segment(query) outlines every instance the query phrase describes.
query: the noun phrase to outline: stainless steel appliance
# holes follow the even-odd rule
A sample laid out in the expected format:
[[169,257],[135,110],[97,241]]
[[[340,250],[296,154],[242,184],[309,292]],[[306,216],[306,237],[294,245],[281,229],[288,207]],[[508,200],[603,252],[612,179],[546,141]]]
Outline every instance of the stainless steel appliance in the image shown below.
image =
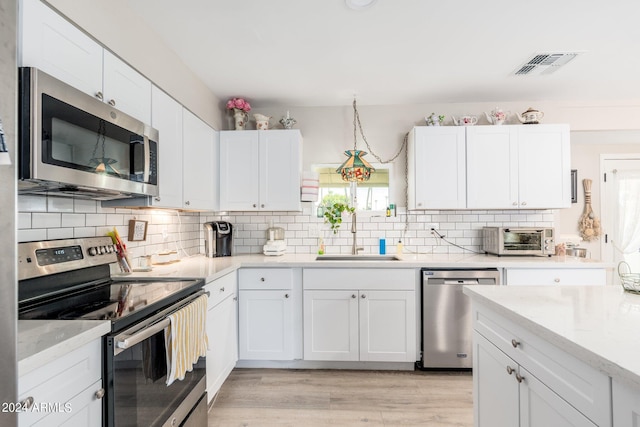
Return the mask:
[[205,238],[205,255],[208,257],[215,257],[232,256],[232,248],[233,228],[231,223],[223,221],[204,222]]
[[158,132],[149,126],[117,110],[112,106],[88,95],[34,68],[24,67],[19,69],[19,142],[18,189],[21,194],[46,193],[51,195],[68,196],[105,200],[119,199],[140,195],[156,196],[158,192]]
[[483,251],[487,253],[494,254],[499,256],[506,255],[550,256],[555,255],[554,228],[542,227],[484,227],[482,232],[483,244]]
[[119,280],[110,277],[110,264],[116,262],[116,253],[109,237],[88,238],[19,243],[18,248],[19,282],[18,297],[19,319],[78,319],[111,321],[111,332],[103,338],[103,359],[104,417],[106,426],[139,426],[190,425],[207,426],[207,407],[205,367],[205,358],[201,357],[184,379],[166,385],[167,368],[164,332],[170,314],[182,308],[204,293],[202,289],[204,282],[200,279],[151,279]]
[[470,299],[463,294],[462,287],[466,285],[500,285],[500,273],[496,268],[478,269],[426,269],[422,270],[422,357],[418,367],[425,368],[472,368],[472,329]]

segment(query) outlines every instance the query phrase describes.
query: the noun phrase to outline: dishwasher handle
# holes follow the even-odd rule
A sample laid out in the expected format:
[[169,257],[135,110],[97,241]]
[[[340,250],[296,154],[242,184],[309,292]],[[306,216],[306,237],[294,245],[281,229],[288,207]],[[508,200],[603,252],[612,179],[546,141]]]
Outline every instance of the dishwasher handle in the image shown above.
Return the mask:
[[444,285],[478,285],[479,283],[478,279],[462,279],[458,280],[454,279],[445,279],[444,281]]

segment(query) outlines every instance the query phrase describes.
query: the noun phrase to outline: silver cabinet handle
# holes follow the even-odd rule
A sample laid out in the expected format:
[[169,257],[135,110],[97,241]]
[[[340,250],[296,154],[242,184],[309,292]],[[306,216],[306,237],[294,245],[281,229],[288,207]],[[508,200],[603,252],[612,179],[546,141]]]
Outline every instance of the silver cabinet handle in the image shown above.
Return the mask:
[[515,339],[513,339],[512,338],[511,343],[514,348],[517,348],[520,343],[520,342]]
[[223,288],[222,286],[219,290],[220,292],[224,292],[225,290],[224,286]]
[[356,298],[356,296],[357,295],[353,294],[351,296],[352,299]]
[[115,106],[116,105],[116,101],[113,99],[112,99],[108,101],[108,104],[112,106]]
[[285,298],[289,299],[287,298],[289,298],[289,294],[287,294],[289,293],[285,294]]
[[261,208],[264,208],[266,206],[263,204],[261,204]]
[[527,204],[526,200],[525,202],[524,200],[521,204],[522,206],[526,206]]
[[159,197],[155,197],[155,200],[158,202],[162,201],[160,200],[162,199],[158,196]]
[[102,388],[95,392],[95,398],[98,399],[98,400],[103,398],[105,394],[105,392],[104,388]]
[[366,294],[362,294],[361,297],[363,299],[367,298],[366,297]]
[[19,402],[19,406],[21,410],[29,409],[32,407],[35,401],[33,397],[31,396],[28,397]]
[[509,375],[513,374],[514,370],[512,367],[508,366],[507,365],[506,369]]
[[517,372],[516,375],[516,381],[517,379],[518,383],[522,383],[523,382],[525,378],[519,374]]
[[188,201],[185,201],[185,205],[189,206],[190,205],[190,201],[186,200]]
[[257,206],[257,204],[254,203],[253,206],[255,209]]
[[103,100],[104,96],[103,98],[103,93],[100,91],[99,91],[95,93],[95,97],[98,99]]
[[262,276],[260,279],[261,282],[264,282],[265,280],[264,276],[263,278]]
[[554,282],[559,283],[560,282],[560,278],[556,278],[555,277]]
[[512,204],[513,206],[517,206],[519,204],[517,202],[513,202]]

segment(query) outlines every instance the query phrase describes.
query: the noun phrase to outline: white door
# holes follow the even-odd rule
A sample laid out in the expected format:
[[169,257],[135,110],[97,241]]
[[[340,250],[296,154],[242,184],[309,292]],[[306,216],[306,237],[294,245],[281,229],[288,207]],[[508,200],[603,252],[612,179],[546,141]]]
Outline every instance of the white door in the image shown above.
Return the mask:
[[519,207],[525,209],[569,208],[571,204],[569,125],[524,125],[517,127],[518,153],[518,169]]
[[220,206],[221,210],[244,211],[259,210],[259,166],[258,131],[222,131],[220,135]]
[[[601,251],[603,260],[617,264],[621,261],[628,262],[633,273],[640,273],[640,154],[636,155],[605,155],[602,161],[601,201],[602,221]],[[619,283],[618,273],[614,271],[614,283]]]
[[92,96],[96,96],[98,92],[102,93],[103,57],[103,48],[83,32],[55,12],[39,0],[21,0],[19,4],[20,24],[22,35],[18,38],[21,42],[19,49],[20,65],[36,67],[43,71]]
[[467,208],[480,209],[519,209],[518,186],[518,147],[515,126],[479,126],[467,128],[467,141],[466,145],[467,161]]
[[293,360],[293,302],[290,296],[291,290],[239,290],[239,359],[244,360]]
[[104,64],[103,87],[104,101],[121,111],[147,124],[151,123],[151,82],[117,57],[110,52],[105,50],[104,53]]
[[159,194],[152,202],[154,207],[183,208],[183,198],[182,194],[183,184],[183,109],[181,105],[160,89],[154,86],[152,90],[152,104],[153,104],[151,125],[159,131],[158,177],[159,185]]
[[415,350],[416,329],[415,302],[415,291],[359,291],[359,305],[360,361],[415,362],[416,357]]
[[465,127],[439,127],[415,127],[412,146],[413,150],[410,155],[411,168],[413,172],[409,187],[414,189],[414,194],[409,197],[413,200],[411,209],[462,209],[466,207],[466,184]]
[[207,319],[207,332],[209,344],[209,350],[207,351],[206,364],[207,390],[209,401],[211,401],[220,388],[231,371],[235,366],[237,359],[237,349],[238,345],[236,320],[237,306],[234,293],[225,299],[212,309],[208,310]]
[[301,210],[300,193],[301,147],[301,136],[299,130],[274,130],[270,131],[258,131],[259,137],[260,167],[260,209],[271,211],[290,211]]
[[183,153],[183,203],[185,208],[199,210],[216,210],[216,192],[215,188],[218,184],[215,173],[217,163],[216,132],[192,113],[183,108],[183,142],[184,146]]
[[358,322],[358,291],[306,290],[303,298],[304,328],[304,360],[355,361],[359,361]]
[[560,397],[543,383],[522,367],[518,370],[521,377],[519,394],[520,396],[520,427],[595,427],[597,426],[576,409]]
[[519,423],[519,387],[515,376],[518,368],[516,363],[476,331],[473,331],[473,377],[474,411],[475,427],[517,427]]

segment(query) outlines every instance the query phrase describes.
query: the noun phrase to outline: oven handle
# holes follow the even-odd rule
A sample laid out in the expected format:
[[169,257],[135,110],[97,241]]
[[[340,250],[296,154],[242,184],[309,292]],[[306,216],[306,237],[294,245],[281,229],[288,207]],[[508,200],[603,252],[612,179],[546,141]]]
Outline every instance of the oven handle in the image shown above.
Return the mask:
[[210,296],[210,292],[206,291],[197,293],[187,299],[180,301],[181,302],[161,314],[165,317],[161,320],[143,328],[130,335],[125,333],[120,334],[114,338],[115,347],[114,348],[114,356],[115,356],[127,349],[145,340],[166,328],[170,325],[169,315],[187,305],[202,295]]

